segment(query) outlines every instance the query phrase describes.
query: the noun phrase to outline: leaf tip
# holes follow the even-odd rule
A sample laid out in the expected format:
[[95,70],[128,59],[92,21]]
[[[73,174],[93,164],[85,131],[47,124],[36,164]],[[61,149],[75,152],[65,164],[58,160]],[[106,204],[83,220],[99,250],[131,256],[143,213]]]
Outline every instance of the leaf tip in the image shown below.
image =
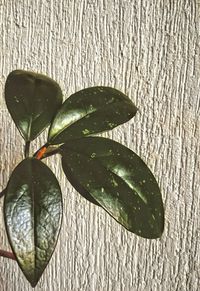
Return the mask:
[[39,281],[35,282],[30,282],[32,288],[35,288],[38,282]]

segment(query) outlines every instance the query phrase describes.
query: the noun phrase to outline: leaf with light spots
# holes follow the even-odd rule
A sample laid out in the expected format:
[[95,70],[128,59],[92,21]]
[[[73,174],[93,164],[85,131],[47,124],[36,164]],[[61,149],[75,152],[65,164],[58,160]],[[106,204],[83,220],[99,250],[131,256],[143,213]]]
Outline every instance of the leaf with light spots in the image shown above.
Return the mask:
[[113,88],[107,87],[92,87],[80,91],[70,96],[63,104],[56,116],[52,124],[49,132],[48,141],[51,144],[60,144],[72,139],[80,138],[86,136],[113,129],[115,127],[131,119],[136,113],[137,109],[129,98],[121,92]]
[[8,109],[15,123],[21,134],[26,141],[30,141],[36,138],[51,122],[56,113],[60,107],[62,103],[62,93],[60,88],[58,84],[53,80],[48,77],[43,75],[21,70],[15,70],[9,74],[6,81],[5,90],[5,98]]
[[24,274],[33,287],[36,285],[48,263],[52,255],[56,245],[61,225],[62,209],[62,197],[60,187],[56,178],[50,169],[42,162],[33,158],[29,158],[24,160],[16,167],[11,176],[6,191],[4,205],[4,216],[7,233],[11,247],[16,257],[18,263]]
[[161,194],[157,183],[152,173],[145,163],[134,152],[122,145],[112,140],[99,137],[89,137],[76,140],[68,141],[65,145],[61,146],[62,162],[63,170],[68,178],[69,173],[77,180],[77,188],[74,182],[75,188],[81,193],[82,189],[87,192],[114,218],[121,224],[130,231],[140,236],[147,238],[157,238],[161,236],[164,226],[164,212]]

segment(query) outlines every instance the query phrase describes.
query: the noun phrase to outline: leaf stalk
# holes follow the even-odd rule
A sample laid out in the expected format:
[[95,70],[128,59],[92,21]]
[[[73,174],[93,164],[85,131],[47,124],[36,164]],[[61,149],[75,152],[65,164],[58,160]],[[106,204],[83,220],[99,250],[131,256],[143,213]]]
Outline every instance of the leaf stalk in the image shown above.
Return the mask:
[[29,157],[30,145],[30,141],[27,141],[25,145],[24,152],[25,158]]
[[0,256],[14,260],[16,260],[16,259],[15,255],[11,252],[3,250],[0,250]]
[[0,191],[0,198],[2,198],[4,196],[6,192],[6,187],[4,190],[3,189],[1,193]]
[[46,158],[55,154],[59,152],[60,145],[58,146],[53,146],[46,144],[44,145],[33,155],[35,158],[40,160]]

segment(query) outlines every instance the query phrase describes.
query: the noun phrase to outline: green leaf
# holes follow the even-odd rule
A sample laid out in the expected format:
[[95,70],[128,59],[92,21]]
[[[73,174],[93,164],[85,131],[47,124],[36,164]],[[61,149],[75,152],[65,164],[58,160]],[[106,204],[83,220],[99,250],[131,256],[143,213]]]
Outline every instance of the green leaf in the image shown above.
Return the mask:
[[65,170],[64,168],[65,174],[68,180],[71,184],[81,195],[83,197],[90,202],[96,205],[100,206],[99,204],[90,194],[79,182],[76,178],[76,177],[77,176],[73,175],[73,171],[69,168],[67,163],[65,163]]
[[48,141],[51,144],[60,144],[66,142],[67,140],[79,138],[112,129],[117,126],[131,119],[136,113],[137,109],[130,99],[120,91],[109,87],[92,87],[80,91],[70,96],[63,104],[56,116],[52,124],[49,132]]
[[112,140],[99,137],[88,137],[82,139],[71,141],[61,147],[62,161],[63,170],[68,178],[69,169],[78,182],[85,191],[89,192],[92,197],[117,221],[130,231],[140,236],[147,238],[156,238],[160,237],[163,231],[164,223],[164,212],[161,194],[157,183],[152,173],[143,161],[134,152],[122,145]]
[[62,103],[62,93],[60,88],[58,84],[54,81],[48,77],[43,75],[21,70],[15,70],[8,75],[5,86],[5,98],[8,109],[15,123],[21,134],[26,141],[30,141],[34,139],[49,125]]
[[36,285],[49,261],[52,255],[56,245],[61,225],[62,211],[62,196],[59,184],[56,178],[50,169],[40,161],[33,158],[28,158],[24,160],[16,167],[11,176],[7,187],[4,202],[4,216],[7,233],[11,247],[19,265],[24,274],[33,287]]

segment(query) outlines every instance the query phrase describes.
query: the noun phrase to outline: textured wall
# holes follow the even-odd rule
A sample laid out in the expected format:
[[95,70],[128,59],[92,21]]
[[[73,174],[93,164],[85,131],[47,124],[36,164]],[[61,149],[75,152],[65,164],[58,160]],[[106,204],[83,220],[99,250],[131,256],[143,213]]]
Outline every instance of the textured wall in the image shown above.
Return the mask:
[[[69,184],[62,173],[58,159],[49,159],[48,163],[52,168],[62,184],[64,204],[64,221],[59,241],[54,255],[35,291],[42,291],[137,291],[197,291],[200,283],[200,122],[200,1],[178,0],[111,0],[103,1],[87,0],[43,0],[0,0],[0,132],[0,184],[1,190],[5,186],[12,170],[22,158],[23,142],[8,114],[3,99],[5,81],[9,72],[17,68],[28,69],[46,74],[56,79],[60,84],[66,97],[70,94],[85,87],[97,85],[109,85],[121,90],[130,96],[140,110],[136,117],[127,124],[116,129],[112,133],[103,134],[127,145],[142,157],[154,173],[162,190],[166,213],[165,231],[161,239],[152,241],[140,238],[123,229],[101,209],[90,204],[81,197]],[[15,262],[4,258],[0,258],[0,291],[26,291],[32,290]],[[1,216],[0,231],[0,247],[5,249],[9,248]],[[44,136],[37,140],[38,145],[44,141]]]

